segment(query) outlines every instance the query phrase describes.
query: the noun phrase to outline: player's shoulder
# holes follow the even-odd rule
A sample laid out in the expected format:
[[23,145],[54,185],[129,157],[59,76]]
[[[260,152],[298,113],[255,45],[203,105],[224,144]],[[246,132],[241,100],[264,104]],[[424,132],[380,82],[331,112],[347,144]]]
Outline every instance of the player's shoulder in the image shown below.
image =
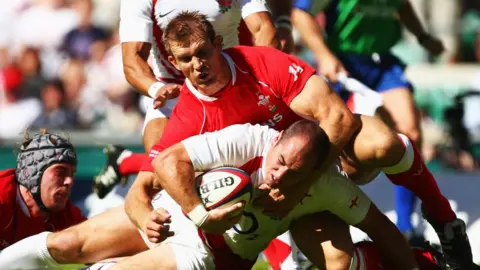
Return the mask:
[[240,46],[242,45],[223,50],[224,52],[231,57],[237,67],[243,70],[243,71],[256,73],[260,71],[268,72],[268,67],[284,57],[286,56],[284,53],[274,48],[269,47],[265,46]]
[[15,173],[16,169],[6,169],[8,170],[4,170],[0,171],[0,194],[6,194],[10,193],[11,190],[16,188]]
[[15,176],[15,171],[17,171],[13,168],[10,169],[0,170],[0,179],[4,179],[3,178]]
[[224,129],[224,131],[232,134],[233,135],[240,136],[244,136],[245,134],[254,135],[261,135],[266,134],[270,132],[277,132],[265,125],[256,124],[254,125],[250,123],[246,123],[244,124],[237,124],[229,126]]
[[15,201],[16,196],[17,184],[15,180],[15,169],[10,169],[6,170],[0,171],[0,205],[2,209],[3,214],[9,213],[13,204]]
[[247,46],[239,45],[224,50],[224,52],[231,56],[232,58],[243,57],[243,58],[248,57],[265,57],[265,54],[269,55],[272,54],[276,55],[279,54],[283,54],[282,52],[274,48],[266,46]]
[[232,141],[239,145],[251,147],[257,147],[261,148],[265,146],[272,138],[278,134],[279,132],[265,125],[261,125],[259,124],[253,125],[249,123],[244,124],[238,124],[227,127],[216,134],[223,138],[227,138]]

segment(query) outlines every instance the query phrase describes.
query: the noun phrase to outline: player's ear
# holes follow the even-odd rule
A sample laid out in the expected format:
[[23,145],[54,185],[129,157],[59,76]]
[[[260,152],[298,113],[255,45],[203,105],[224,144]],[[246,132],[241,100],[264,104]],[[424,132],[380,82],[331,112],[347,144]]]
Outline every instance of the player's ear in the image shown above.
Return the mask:
[[272,142],[272,146],[274,146],[278,144],[281,139],[283,135],[283,129],[280,133],[279,131],[279,134],[274,138]]
[[215,48],[222,50],[223,48],[223,37],[219,35],[217,35],[214,40],[213,45],[214,43]]
[[179,66],[177,64],[176,60],[173,56],[169,55],[167,58],[170,63],[178,70],[180,70]]

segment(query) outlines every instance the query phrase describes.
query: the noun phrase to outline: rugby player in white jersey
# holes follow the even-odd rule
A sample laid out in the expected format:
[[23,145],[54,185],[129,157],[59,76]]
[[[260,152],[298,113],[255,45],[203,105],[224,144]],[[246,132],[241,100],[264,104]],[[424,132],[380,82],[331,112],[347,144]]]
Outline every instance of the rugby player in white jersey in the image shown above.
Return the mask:
[[[280,48],[280,44],[276,36],[276,29],[272,21],[266,0],[144,0],[121,0],[120,38],[122,45],[122,56],[125,75],[129,83],[143,95],[142,102],[146,115],[143,130],[143,141],[146,152],[159,140],[173,108],[177,101],[175,97],[184,81],[184,75],[167,60],[168,55],[162,42],[162,30],[171,18],[183,11],[198,11],[206,16],[211,21],[216,33],[222,36],[224,49],[240,44],[245,45],[267,46]],[[126,175],[136,174],[148,157],[146,154],[137,154],[127,150],[120,146],[109,145],[105,150],[109,160],[107,166],[95,179],[94,190],[101,199]],[[285,27],[285,15],[277,18],[282,22],[276,25]],[[277,5],[284,4],[290,1],[277,1]]]
[[[170,230],[175,234],[168,238],[157,247],[120,262],[108,269],[130,269],[139,267],[143,269],[251,269],[261,251],[266,248],[270,241],[288,229],[292,221],[312,213],[329,211],[347,223],[355,226],[366,232],[381,251],[383,261],[378,258],[378,251],[370,249],[354,248],[352,244],[344,249],[350,256],[349,261],[335,262],[327,266],[320,247],[313,244],[307,247],[308,254],[316,254],[309,259],[322,269],[331,269],[332,264],[336,264],[335,269],[380,269],[378,264],[383,264],[387,270],[392,264],[397,269],[418,269],[414,255],[402,235],[388,218],[382,214],[362,191],[341,171],[338,165],[334,165],[321,176],[316,170],[327,157],[330,143],[326,134],[316,123],[306,120],[301,120],[291,125],[286,131],[279,132],[265,126],[247,124],[230,126],[222,130],[188,138],[160,153],[153,162],[157,176],[143,195],[154,203],[149,209],[132,209],[128,213],[133,222],[140,226],[148,216],[149,212],[161,207],[167,210],[171,217]],[[313,176],[317,179],[302,201],[285,218],[271,218],[251,204],[246,205],[241,217],[225,219],[224,223],[212,225],[204,216],[215,215],[223,215],[242,208],[242,204],[238,203],[226,209],[215,209],[207,212],[201,204],[188,213],[189,219],[175,201],[164,191],[154,197],[156,188],[163,185],[166,178],[194,183],[195,173],[205,171],[224,166],[230,166],[243,169],[250,175],[254,188],[253,197],[258,196],[265,185],[272,186],[281,181],[288,181],[294,184]],[[147,239],[158,238],[157,231],[146,229]],[[141,199],[129,193],[126,202],[128,211],[128,204],[134,200]],[[216,233],[207,233],[202,229],[207,229]],[[181,202],[184,198],[178,197],[175,200]],[[331,214],[324,218],[334,218]]]

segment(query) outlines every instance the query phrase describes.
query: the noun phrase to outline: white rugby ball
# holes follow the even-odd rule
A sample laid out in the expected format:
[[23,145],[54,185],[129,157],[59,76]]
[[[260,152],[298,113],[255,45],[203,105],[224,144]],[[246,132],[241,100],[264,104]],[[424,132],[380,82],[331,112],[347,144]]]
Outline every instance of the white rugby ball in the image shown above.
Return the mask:
[[[198,192],[206,209],[211,210],[217,208],[227,207],[238,202],[243,202],[245,205],[249,203],[252,198],[253,188],[249,174],[244,171],[237,168],[229,167],[221,167],[209,171],[201,175],[196,178]],[[240,209],[238,213],[232,213],[232,216],[239,214],[244,210]]]

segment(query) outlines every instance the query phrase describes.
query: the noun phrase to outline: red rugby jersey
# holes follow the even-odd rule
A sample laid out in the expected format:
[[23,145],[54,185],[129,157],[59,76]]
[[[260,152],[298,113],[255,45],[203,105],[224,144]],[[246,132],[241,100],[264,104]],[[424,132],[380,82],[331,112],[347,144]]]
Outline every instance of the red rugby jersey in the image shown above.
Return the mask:
[[82,215],[81,210],[77,207],[69,200],[66,205],[65,209],[61,212],[53,213],[47,222],[40,218],[35,218],[26,214],[27,209],[22,209],[23,200],[19,195],[18,185],[15,179],[15,169],[8,169],[0,172],[0,250],[5,248],[12,244],[25,238],[45,231],[59,231],[86,220],[86,218]]
[[316,71],[307,64],[295,57],[267,47],[257,47],[238,46],[224,50],[224,54],[232,73],[232,79],[228,85],[214,96],[206,96],[199,93],[187,79],[184,84],[177,104],[174,109],[160,140],[150,151],[150,159],[141,170],[152,171],[151,160],[161,151],[189,137],[207,132],[216,131],[231,125],[248,123],[255,124],[265,124],[278,130],[283,130],[301,118],[289,108],[291,102],[303,89],[307,81]]

